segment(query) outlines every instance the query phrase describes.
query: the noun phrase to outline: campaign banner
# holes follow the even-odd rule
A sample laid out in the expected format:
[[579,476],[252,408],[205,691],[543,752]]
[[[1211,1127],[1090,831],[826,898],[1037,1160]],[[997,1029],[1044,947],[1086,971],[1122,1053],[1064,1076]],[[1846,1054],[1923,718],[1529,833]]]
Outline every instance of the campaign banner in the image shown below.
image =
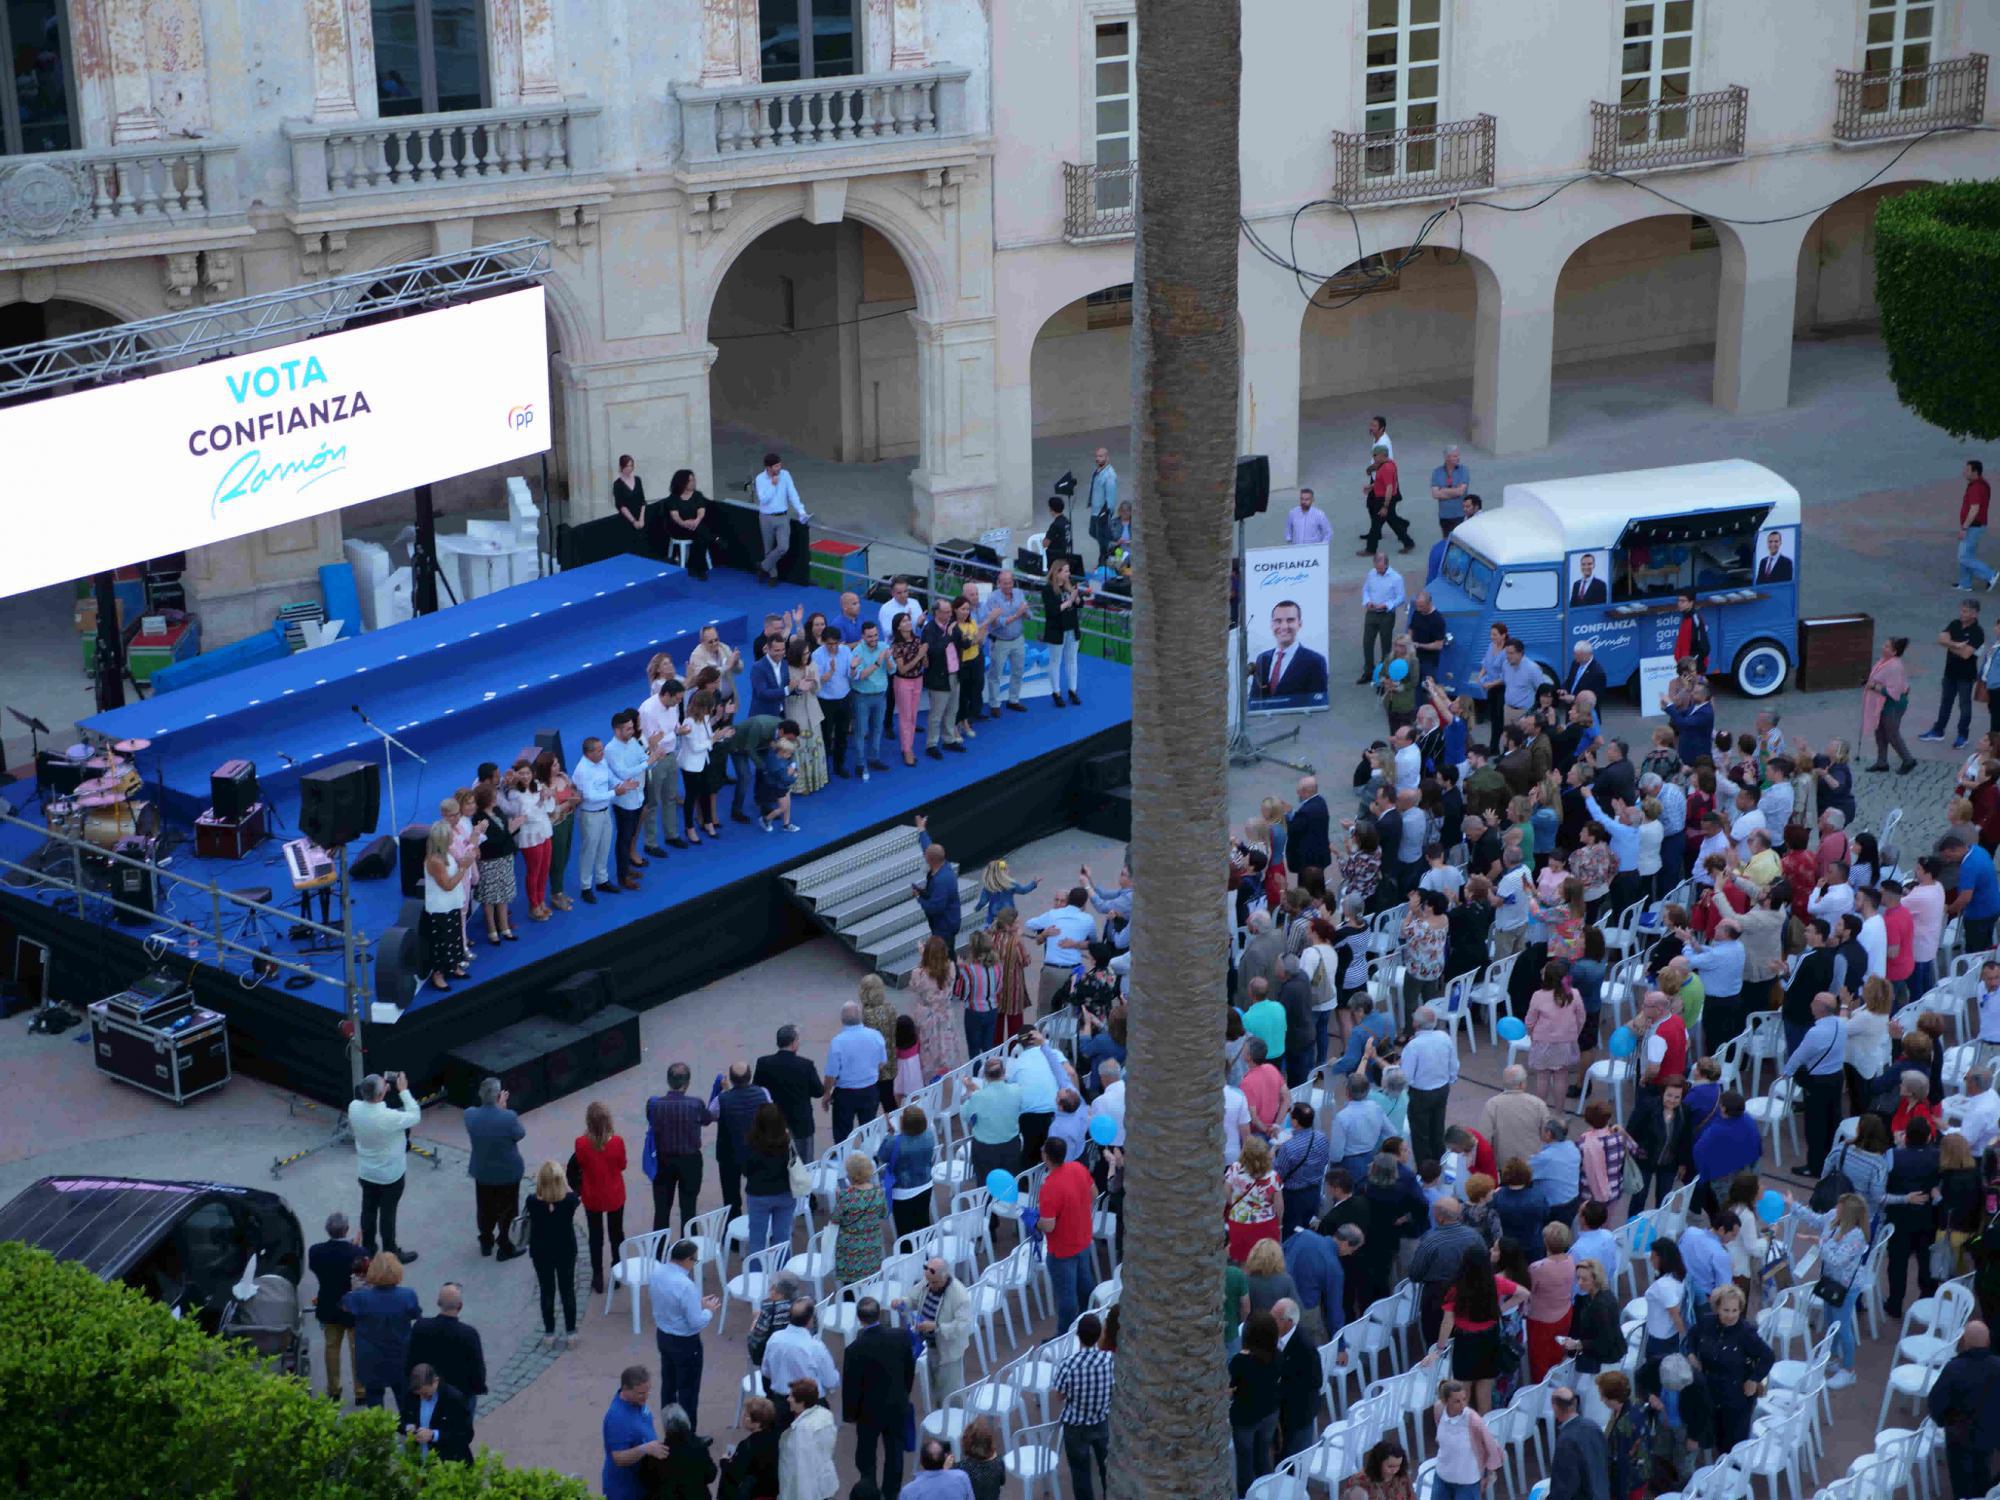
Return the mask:
[[[112,385],[0,409],[0,454],[6,454],[5,493],[30,530],[26,543],[0,551],[0,598],[282,525],[543,451],[551,445],[544,291],[537,287]],[[110,464],[110,478],[85,472],[100,462]]]
[[1329,702],[1329,558],[1326,544],[1248,549],[1245,556],[1242,616],[1248,639],[1247,710],[1251,714],[1324,709]]

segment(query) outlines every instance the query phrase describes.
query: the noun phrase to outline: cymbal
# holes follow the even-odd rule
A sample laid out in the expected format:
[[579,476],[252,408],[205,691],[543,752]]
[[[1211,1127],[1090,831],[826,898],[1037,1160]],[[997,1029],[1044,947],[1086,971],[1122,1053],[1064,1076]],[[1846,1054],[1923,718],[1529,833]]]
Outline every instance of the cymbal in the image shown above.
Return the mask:
[[114,792],[117,787],[117,779],[109,775],[88,779],[80,783],[76,789],[77,795],[86,796]]
[[150,748],[151,740],[144,738],[129,738],[115,741],[111,748],[120,755],[132,755]]

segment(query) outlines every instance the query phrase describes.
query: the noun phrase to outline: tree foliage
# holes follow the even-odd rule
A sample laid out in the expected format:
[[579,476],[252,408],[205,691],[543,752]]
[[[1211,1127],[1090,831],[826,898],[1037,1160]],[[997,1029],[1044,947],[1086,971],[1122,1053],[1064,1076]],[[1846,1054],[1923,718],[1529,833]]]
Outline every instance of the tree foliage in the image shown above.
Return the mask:
[[1959,438],[2000,439],[2000,381],[1993,373],[1994,351],[2000,348],[2000,181],[1953,183],[1919,188],[1884,201],[1876,211],[1875,278],[1892,378],[1901,401],[1919,416]]
[[547,1471],[509,1470],[492,1457],[478,1464],[420,1463],[405,1450],[388,1411],[344,1413],[301,1381],[273,1374],[238,1346],[209,1334],[126,1286],[105,1284],[84,1269],[14,1242],[0,1245],[0,1489],[67,1500],[167,1500],[178,1497],[308,1500],[586,1500],[582,1483]]

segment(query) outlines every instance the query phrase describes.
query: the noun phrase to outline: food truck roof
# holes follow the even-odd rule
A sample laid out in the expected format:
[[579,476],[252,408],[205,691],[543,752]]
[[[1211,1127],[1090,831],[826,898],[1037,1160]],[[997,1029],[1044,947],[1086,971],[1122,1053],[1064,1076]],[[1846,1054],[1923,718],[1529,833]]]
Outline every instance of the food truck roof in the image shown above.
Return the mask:
[[1798,525],[1799,494],[1788,482],[1764,466],[1746,460],[1730,459],[1700,463],[1507,485],[1502,507],[1485,511],[1455,530],[1453,538],[1500,566],[1561,560],[1568,552],[1614,547],[1632,520],[1768,507],[1763,526]]

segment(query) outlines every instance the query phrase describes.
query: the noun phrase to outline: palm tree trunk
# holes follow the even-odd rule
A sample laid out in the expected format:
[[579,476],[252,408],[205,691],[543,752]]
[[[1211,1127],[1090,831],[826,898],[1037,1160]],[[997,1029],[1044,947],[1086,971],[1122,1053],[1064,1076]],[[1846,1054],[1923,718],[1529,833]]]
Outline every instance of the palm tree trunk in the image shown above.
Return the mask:
[[1139,203],[1134,293],[1132,470],[1135,484],[1133,787],[1134,944],[1125,1257],[1109,1483],[1112,1500],[1220,1500],[1234,1494],[1222,1342],[1221,1051],[1227,958],[1223,915],[1226,853],[1227,637],[1239,364],[1237,299],[1240,0],[1150,0],[1142,9],[1137,56]]

